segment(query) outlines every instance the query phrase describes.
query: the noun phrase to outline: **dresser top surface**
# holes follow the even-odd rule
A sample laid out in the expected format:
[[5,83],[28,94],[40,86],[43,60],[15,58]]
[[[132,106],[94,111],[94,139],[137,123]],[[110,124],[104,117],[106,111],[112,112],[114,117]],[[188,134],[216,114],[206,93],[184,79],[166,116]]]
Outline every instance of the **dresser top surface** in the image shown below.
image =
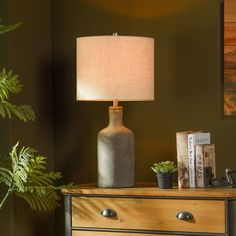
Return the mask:
[[113,195],[120,196],[124,195],[125,196],[129,195],[130,196],[137,196],[170,197],[192,197],[215,198],[236,198],[236,188],[189,188],[181,189],[177,188],[169,189],[160,189],[153,183],[140,183],[135,186],[128,188],[100,188],[94,184],[85,184],[77,185],[73,188],[65,189],[61,190],[63,194],[82,195]]

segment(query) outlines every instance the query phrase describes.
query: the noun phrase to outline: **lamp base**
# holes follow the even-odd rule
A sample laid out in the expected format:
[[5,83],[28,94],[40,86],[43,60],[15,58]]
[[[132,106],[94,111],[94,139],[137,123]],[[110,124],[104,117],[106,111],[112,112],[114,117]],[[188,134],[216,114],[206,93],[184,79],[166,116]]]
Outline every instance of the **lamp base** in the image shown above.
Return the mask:
[[121,106],[110,106],[109,109],[109,125],[98,133],[98,186],[106,188],[107,187],[115,188],[116,187],[130,187],[134,186],[135,182],[134,149],[134,137],[133,132],[125,127],[124,126],[122,121],[123,109]]

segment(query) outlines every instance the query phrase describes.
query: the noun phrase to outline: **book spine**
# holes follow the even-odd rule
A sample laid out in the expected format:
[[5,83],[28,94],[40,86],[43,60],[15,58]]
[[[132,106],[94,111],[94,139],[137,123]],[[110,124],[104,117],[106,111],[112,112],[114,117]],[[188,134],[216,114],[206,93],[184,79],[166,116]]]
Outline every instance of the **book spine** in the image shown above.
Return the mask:
[[182,132],[177,132],[176,135],[177,156],[178,177],[178,184],[179,188],[188,188],[189,186],[189,176],[188,157],[188,144],[187,146],[188,133],[191,131],[184,131]]
[[201,144],[197,145],[196,146],[196,176],[196,187],[205,187],[204,180],[204,145],[199,145]]
[[210,144],[210,133],[191,133],[193,134],[188,134],[188,149],[189,167],[189,176],[190,186],[191,188],[195,188],[196,186],[196,170],[195,172],[196,167],[196,163],[195,145],[200,144]]
[[189,169],[189,180],[190,186],[191,188],[196,187],[195,182],[195,162],[194,158],[195,154],[194,143],[194,136],[193,134],[189,134],[188,137],[188,153]]
[[204,145],[204,161],[205,166],[210,168],[212,173],[212,177],[216,178],[216,172],[215,155],[215,145],[213,144],[206,144],[208,145]]
[[204,187],[210,187],[211,185],[211,180],[213,175],[212,172],[212,168],[210,167],[204,167]]

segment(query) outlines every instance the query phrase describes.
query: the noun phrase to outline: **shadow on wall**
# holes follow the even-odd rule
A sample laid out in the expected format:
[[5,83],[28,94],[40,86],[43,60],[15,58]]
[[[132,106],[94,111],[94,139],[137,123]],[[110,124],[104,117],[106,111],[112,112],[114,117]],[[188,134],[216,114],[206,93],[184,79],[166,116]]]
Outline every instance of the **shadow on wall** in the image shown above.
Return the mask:
[[[92,123],[97,110],[92,103],[78,103],[76,100],[75,76],[71,70],[70,65],[74,63],[73,58],[69,58],[69,63],[63,60],[56,60],[54,63],[54,133],[54,140],[56,148],[54,150],[54,154],[56,158],[56,169],[63,173],[63,180],[68,180],[78,183],[84,180],[78,179],[78,167],[81,167],[80,171],[80,176],[87,176],[87,171],[84,167],[89,158],[91,167],[92,166],[96,165],[96,138],[97,132],[94,132]],[[86,149],[82,147],[88,146],[88,139],[91,146],[92,153],[88,154]],[[96,171],[90,174],[91,181],[96,178]],[[93,135],[91,140],[91,134]],[[67,79],[72,78],[74,79]]]
[[178,13],[198,4],[200,4],[206,0],[197,0],[187,1],[185,0],[171,1],[171,5],[169,1],[163,0],[155,1],[157,0],[134,0],[130,1],[124,0],[115,1],[105,0],[82,0],[85,2],[113,13],[127,16],[135,18],[153,18],[167,16],[173,14],[177,12]]

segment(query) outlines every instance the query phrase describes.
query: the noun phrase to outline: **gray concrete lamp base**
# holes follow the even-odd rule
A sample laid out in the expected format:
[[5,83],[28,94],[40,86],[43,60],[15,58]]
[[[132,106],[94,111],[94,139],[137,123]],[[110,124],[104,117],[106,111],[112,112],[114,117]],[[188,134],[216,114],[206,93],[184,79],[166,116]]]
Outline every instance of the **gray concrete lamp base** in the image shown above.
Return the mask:
[[135,182],[135,178],[134,143],[134,136],[132,131],[123,126],[122,118],[123,112],[123,108],[120,106],[113,106],[109,108],[109,123],[107,127],[102,130],[98,133],[98,186],[106,188],[111,187],[130,187],[134,186]]

